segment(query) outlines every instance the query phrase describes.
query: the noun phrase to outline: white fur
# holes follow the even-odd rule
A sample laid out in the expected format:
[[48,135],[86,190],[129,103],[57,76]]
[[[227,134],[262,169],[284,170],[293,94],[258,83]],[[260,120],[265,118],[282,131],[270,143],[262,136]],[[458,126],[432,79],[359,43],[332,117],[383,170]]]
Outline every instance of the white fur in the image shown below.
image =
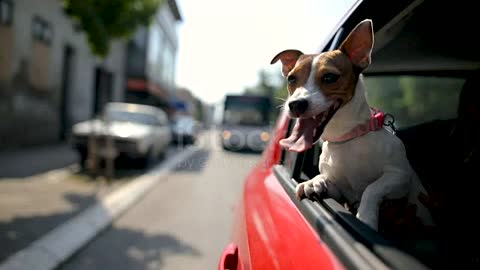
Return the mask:
[[309,105],[307,111],[301,117],[308,118],[317,115],[326,110],[333,104],[333,101],[329,100],[321,90],[315,82],[315,72],[312,72],[317,69],[318,61],[323,54],[318,54],[313,60],[311,66],[311,71],[308,78],[306,83],[302,86],[296,88],[294,92],[288,99],[286,103],[287,104],[292,101],[302,98],[308,99]]
[[[321,174],[312,179],[297,186],[297,196],[308,195],[314,192],[319,194],[327,192],[328,196],[337,200],[346,199],[350,205],[359,205],[357,215],[359,219],[374,229],[378,229],[378,222],[379,206],[384,199],[394,199],[408,196],[410,202],[417,204],[417,214],[421,217],[425,224],[432,224],[432,220],[426,208],[417,200],[419,192],[426,192],[415,173],[408,162],[404,146],[400,139],[386,130],[381,129],[345,142],[337,143],[323,142],[319,167]],[[324,130],[323,137],[337,137],[346,133],[359,124],[365,123],[370,117],[370,111],[365,95],[365,87],[361,76],[357,83],[353,99],[339,109]]]
[[357,126],[366,122],[370,119],[370,107],[366,101],[365,92],[365,86],[363,82],[363,77],[364,76],[360,75],[352,100],[350,101],[338,110],[325,128],[322,136],[328,138],[334,138],[339,137],[349,132],[352,128]]

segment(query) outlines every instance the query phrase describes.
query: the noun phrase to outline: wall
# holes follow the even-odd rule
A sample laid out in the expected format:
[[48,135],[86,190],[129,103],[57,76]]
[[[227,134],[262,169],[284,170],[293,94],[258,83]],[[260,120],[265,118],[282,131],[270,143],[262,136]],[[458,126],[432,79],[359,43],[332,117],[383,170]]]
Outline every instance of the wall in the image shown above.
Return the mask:
[[[0,149],[13,148],[18,146],[51,143],[59,142],[62,114],[61,110],[62,101],[65,100],[65,117],[70,125],[92,117],[95,82],[95,67],[101,66],[113,74],[113,99],[117,101],[123,100],[125,85],[124,71],[126,46],[124,41],[116,41],[112,43],[110,52],[107,58],[103,60],[92,55],[88,47],[84,33],[75,30],[71,21],[64,13],[58,0],[14,0],[13,5],[13,23],[9,26],[11,34],[5,37],[5,30],[0,30],[0,40],[12,48],[10,59],[0,58],[0,67],[8,71],[1,74],[10,74],[0,78]],[[51,26],[51,40],[47,45],[34,38],[32,27],[34,18],[40,18]],[[67,82],[68,88],[66,99],[62,99],[62,88],[65,45],[73,48],[70,77]]]

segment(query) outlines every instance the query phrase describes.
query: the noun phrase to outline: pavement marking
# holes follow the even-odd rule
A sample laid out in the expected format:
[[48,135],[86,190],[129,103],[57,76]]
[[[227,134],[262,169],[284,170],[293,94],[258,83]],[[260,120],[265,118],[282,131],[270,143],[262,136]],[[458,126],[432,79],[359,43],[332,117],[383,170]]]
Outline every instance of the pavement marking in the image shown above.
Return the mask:
[[153,186],[159,182],[163,177],[168,175],[176,166],[187,159],[200,150],[200,147],[192,146],[185,149],[164,162],[153,168],[149,171],[133,180],[131,183],[124,185],[71,219],[60,225],[24,249],[19,251],[8,258],[0,264],[0,270],[50,270],[54,269],[66,260],[82,247],[90,241],[124,212],[138,201],[151,190]]

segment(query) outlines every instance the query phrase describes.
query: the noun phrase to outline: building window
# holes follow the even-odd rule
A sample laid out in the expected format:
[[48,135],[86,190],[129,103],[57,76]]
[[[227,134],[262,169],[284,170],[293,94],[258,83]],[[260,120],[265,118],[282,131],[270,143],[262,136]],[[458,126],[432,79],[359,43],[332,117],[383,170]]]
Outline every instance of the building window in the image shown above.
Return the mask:
[[161,27],[156,23],[151,26],[149,33],[148,52],[147,58],[148,60],[148,68],[149,76],[153,77],[157,81],[161,79],[160,75],[162,68],[162,51],[164,48],[165,37]]
[[165,44],[163,52],[162,59],[163,63],[162,64],[161,76],[162,80],[170,86],[174,85],[173,77],[175,52],[170,44]]
[[36,15],[33,19],[32,24],[32,34],[34,39],[44,43],[48,45],[51,43],[53,36],[53,31],[50,23],[43,19],[37,16]]
[[13,5],[11,1],[9,0],[0,0],[0,25],[6,24],[4,25],[9,25],[12,23],[13,17]]

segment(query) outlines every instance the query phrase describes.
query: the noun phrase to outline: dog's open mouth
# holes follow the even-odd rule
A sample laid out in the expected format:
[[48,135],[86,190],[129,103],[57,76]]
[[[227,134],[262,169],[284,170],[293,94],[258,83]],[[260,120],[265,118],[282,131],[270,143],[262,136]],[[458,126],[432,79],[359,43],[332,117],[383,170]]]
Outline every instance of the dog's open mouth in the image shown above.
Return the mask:
[[339,99],[331,106],[326,110],[319,114],[310,118],[298,118],[292,131],[289,137],[280,141],[280,145],[284,148],[290,151],[298,152],[302,152],[312,147],[313,144],[318,141],[324,130],[326,126],[335,113],[340,107],[342,103]]

